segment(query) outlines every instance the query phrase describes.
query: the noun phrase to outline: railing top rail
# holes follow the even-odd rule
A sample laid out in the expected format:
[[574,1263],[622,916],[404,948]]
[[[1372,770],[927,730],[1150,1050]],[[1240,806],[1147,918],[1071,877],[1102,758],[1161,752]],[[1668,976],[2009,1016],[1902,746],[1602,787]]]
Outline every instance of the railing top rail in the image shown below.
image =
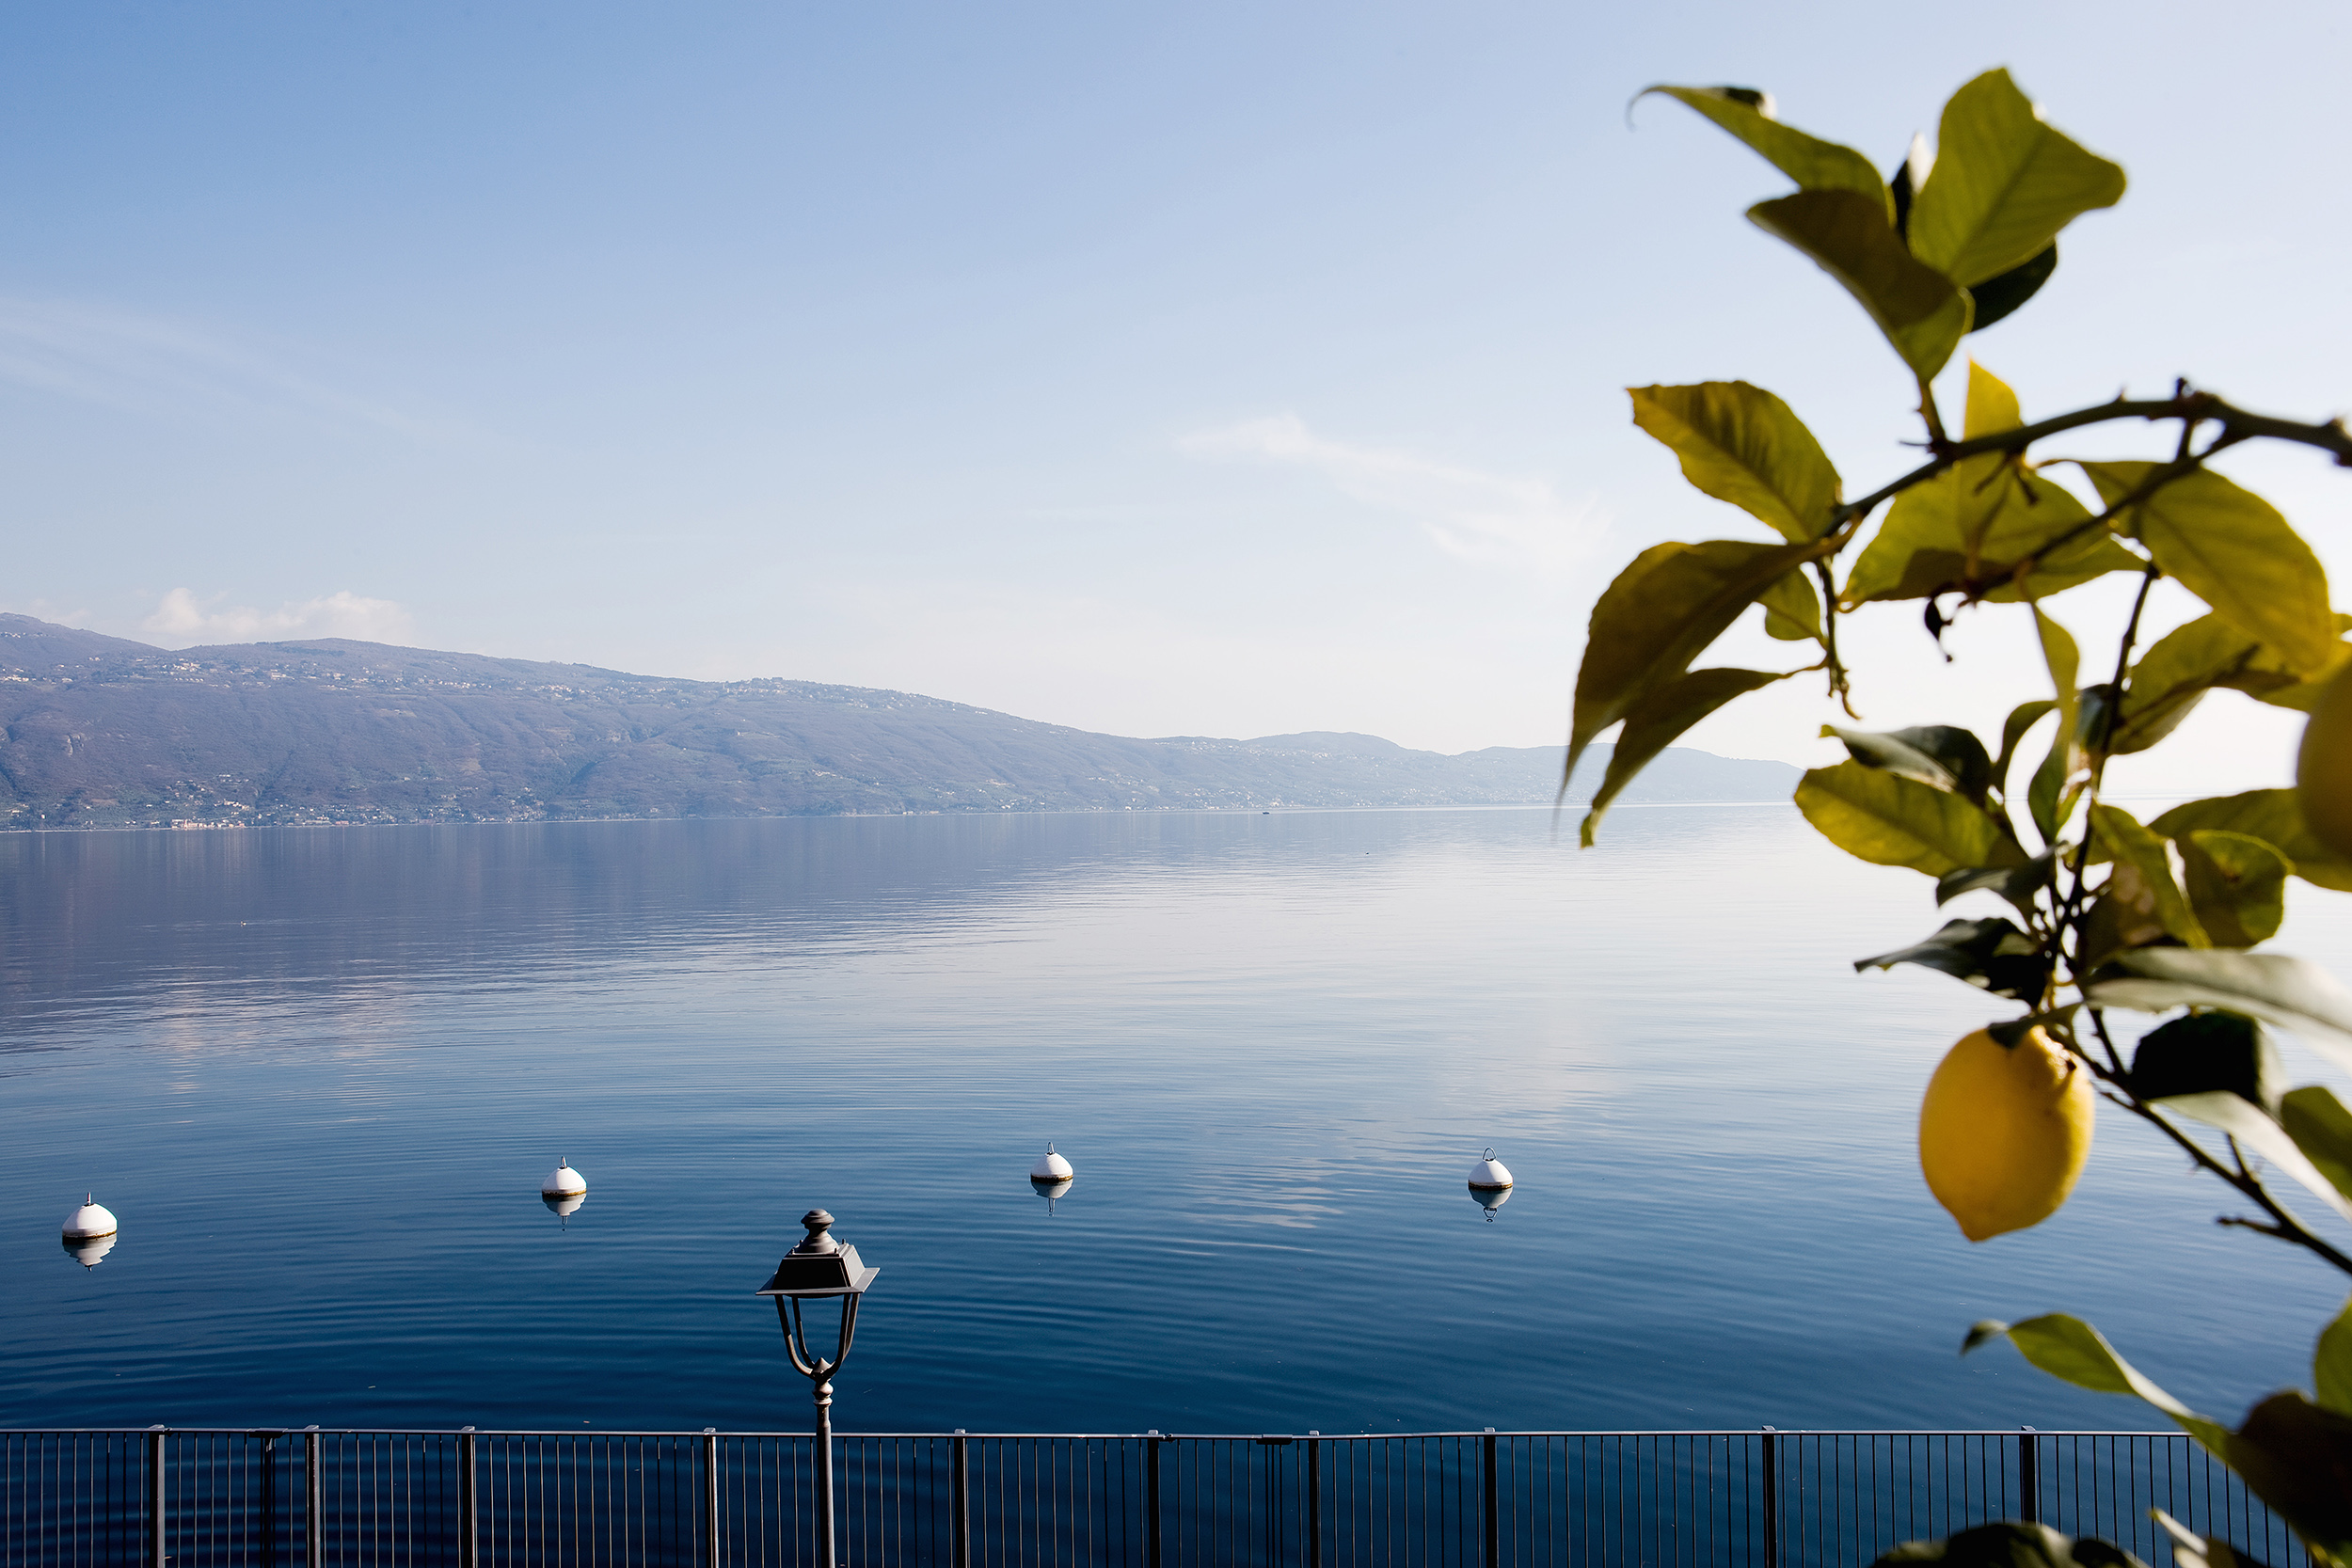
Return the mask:
[[[2188,1434],[2179,1430],[2068,1430],[2008,1427],[1992,1429],[1798,1429],[1794,1428],[1546,1430],[1527,1429],[1469,1429],[1430,1432],[1169,1433],[1154,1433],[1168,1440],[1210,1441],[1258,1441],[1267,1436],[1302,1442],[1311,1437],[1327,1441],[1369,1441],[1435,1438],[1475,1438],[1487,1436],[1533,1438],[1590,1437],[1752,1437],[1761,1435],[1820,1437],[2013,1437],[2025,1433],[2039,1436],[2187,1438]],[[970,1433],[968,1436],[1070,1435],[1074,1436],[1139,1435],[1147,1434],[1053,1434]],[[835,1433],[839,1435],[913,1435],[916,1434]]]
[[[1139,1440],[1257,1442],[1264,1438],[1356,1442],[1455,1438],[1737,1437],[1756,1436],[1934,1438],[2041,1436],[2080,1438],[2188,1438],[2177,1430],[2065,1430],[2010,1427],[1990,1429],[1802,1429],[1787,1428],[1567,1430],[1486,1429],[1424,1432],[1210,1433],[1142,1432],[836,1432],[836,1440],[942,1440],[960,1436],[994,1441]],[[83,1428],[0,1428],[0,1437],[144,1436],[158,1431],[178,1434],[266,1436],[454,1437],[468,1432],[478,1437],[596,1439],[610,1438],[809,1438],[808,1431],[680,1429],[576,1429],[240,1427],[147,1426]]]

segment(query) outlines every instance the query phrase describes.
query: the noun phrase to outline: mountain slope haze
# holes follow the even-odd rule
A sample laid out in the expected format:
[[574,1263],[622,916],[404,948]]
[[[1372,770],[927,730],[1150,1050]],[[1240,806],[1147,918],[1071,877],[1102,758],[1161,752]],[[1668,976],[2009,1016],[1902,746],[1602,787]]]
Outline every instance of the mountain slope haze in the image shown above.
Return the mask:
[[[1558,785],[1559,749],[1497,747],[1453,755],[1412,750],[1372,736],[1320,731],[1248,739],[1110,736],[909,693],[778,679],[700,682],[333,639],[167,650],[16,615],[0,614],[0,827],[29,828],[834,815],[857,813],[1396,807],[1549,803]],[[1798,769],[1676,748],[1651,765],[1626,801],[1787,800]],[[1606,745],[1582,761],[1569,800],[1583,800],[1607,765]]]

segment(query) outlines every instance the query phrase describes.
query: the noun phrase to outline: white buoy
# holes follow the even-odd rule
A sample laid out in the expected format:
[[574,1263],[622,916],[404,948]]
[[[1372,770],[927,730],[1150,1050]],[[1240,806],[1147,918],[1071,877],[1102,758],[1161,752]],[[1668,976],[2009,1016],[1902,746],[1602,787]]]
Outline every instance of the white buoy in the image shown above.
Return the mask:
[[117,1218],[110,1211],[95,1203],[93,1196],[86,1196],[85,1203],[66,1218],[63,1227],[63,1238],[73,1241],[92,1240],[116,1235],[118,1228]]
[[1029,1173],[1032,1181],[1055,1182],[1068,1181],[1074,1179],[1074,1169],[1069,1162],[1056,1151],[1053,1145],[1049,1143],[1048,1149]]
[[1486,1192],[1509,1190],[1514,1184],[1511,1173],[1494,1155],[1492,1148],[1488,1148],[1469,1177],[1468,1185],[1471,1191]]
[[568,1166],[567,1161],[560,1157],[558,1165],[542,1183],[541,1196],[545,1198],[562,1198],[585,1196],[587,1184],[580,1173]]

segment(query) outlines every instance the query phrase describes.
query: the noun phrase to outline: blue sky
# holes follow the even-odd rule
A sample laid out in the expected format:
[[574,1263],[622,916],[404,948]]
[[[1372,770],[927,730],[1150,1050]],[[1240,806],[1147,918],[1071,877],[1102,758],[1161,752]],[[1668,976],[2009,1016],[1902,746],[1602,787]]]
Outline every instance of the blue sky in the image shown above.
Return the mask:
[[[1677,104],[1626,101],[1657,80],[1767,86],[1789,121],[1893,161],[1961,80],[2005,63],[2061,127],[2131,170],[2123,206],[2078,222],[2042,297],[1968,346],[2019,389],[2029,416],[2187,374],[2253,406],[2312,417],[2352,407],[2342,85],[2352,63],[2342,8],[2053,4],[1950,7],[1195,4],[1184,6],[18,6],[0,24],[0,444],[8,546],[0,606],[167,644],[331,633],[702,677],[768,674],[901,688],[1094,729],[1144,735],[1355,728],[1440,750],[1558,741],[1590,599],[1628,555],[1659,538],[1757,537],[1756,525],[1684,489],[1669,456],[1627,423],[1625,385],[1740,375],[1783,392],[1824,436],[1853,491],[1899,469],[1904,375],[1840,291],[1739,215],[1786,182]],[[1857,629],[1870,721],[1993,723],[2034,674],[1998,612],[1963,626],[1946,667],[1900,606]],[[2307,453],[2245,454],[2230,470],[2280,501],[2341,574],[2352,574],[2351,479]],[[2293,727],[2231,696],[2211,703],[2153,787],[2201,787],[2206,763],[2280,771]],[[1823,707],[1799,682],[1695,737],[1715,751],[1804,759]],[[2092,644],[2116,610],[2095,588],[2060,601]],[[2144,451],[2147,436],[2118,432],[2084,453]],[[1786,656],[1755,636],[1732,658]]]

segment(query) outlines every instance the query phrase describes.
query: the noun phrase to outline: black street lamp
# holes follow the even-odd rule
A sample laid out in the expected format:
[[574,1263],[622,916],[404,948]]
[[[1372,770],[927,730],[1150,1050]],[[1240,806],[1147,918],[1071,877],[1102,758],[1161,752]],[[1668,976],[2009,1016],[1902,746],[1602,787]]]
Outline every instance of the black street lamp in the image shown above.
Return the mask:
[[[796,1370],[812,1381],[816,1412],[817,1557],[819,1568],[837,1568],[832,1454],[832,1379],[845,1361],[851,1346],[860,1297],[880,1272],[862,1263],[854,1247],[844,1244],[827,1233],[834,1219],[818,1208],[803,1216],[806,1237],[782,1259],[769,1282],[756,1293],[773,1298]],[[842,1305],[837,1351],[830,1360],[810,1352],[802,1315],[803,1300],[839,1297]]]

